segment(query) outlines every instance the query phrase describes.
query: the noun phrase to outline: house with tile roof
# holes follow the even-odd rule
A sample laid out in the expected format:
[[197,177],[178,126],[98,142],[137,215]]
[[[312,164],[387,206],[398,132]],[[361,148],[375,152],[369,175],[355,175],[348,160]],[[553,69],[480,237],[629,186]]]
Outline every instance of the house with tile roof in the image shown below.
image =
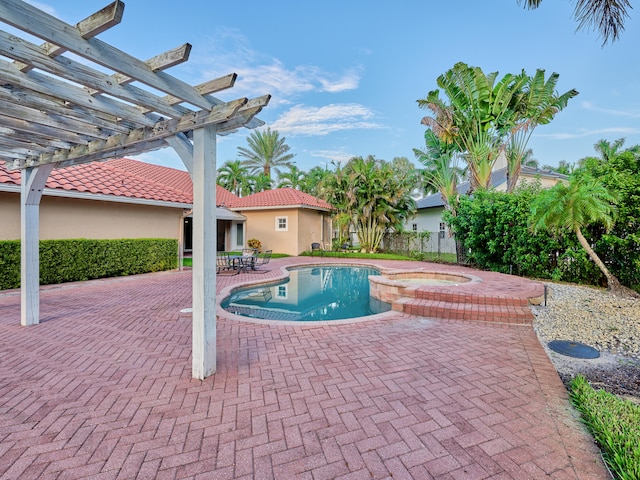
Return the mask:
[[[416,201],[416,215],[405,222],[405,231],[428,232],[432,234],[426,249],[430,251],[444,253],[456,253],[455,239],[449,236],[445,223],[442,217],[445,209],[444,202],[440,193],[435,193]],[[550,188],[559,181],[567,180],[566,176],[558,173],[525,166],[522,167],[517,185],[539,182],[542,188]],[[507,166],[493,170],[491,180],[493,189],[497,191],[507,191]],[[469,182],[463,182],[458,187],[459,195],[466,195],[470,186]]]
[[[190,251],[191,233],[190,215],[193,200],[191,179],[188,172],[150,164],[130,159],[116,159],[103,162],[84,164],[53,170],[46,183],[40,209],[40,239],[86,238],[101,239],[126,238],[177,238],[185,251]],[[9,170],[0,161],[0,240],[20,239],[20,190],[21,174],[19,170]],[[237,225],[244,229],[245,217],[223,207],[239,197],[216,185],[216,195],[218,227],[217,247],[221,250],[230,249],[236,242]]]
[[241,214],[247,219],[246,226],[246,239],[256,238],[260,240],[263,250],[272,250],[276,252],[296,255],[311,249],[311,243],[317,242],[326,246],[330,245],[332,234],[331,214],[334,208],[326,202],[303,192],[289,188],[282,188],[256,193],[246,197],[234,199],[228,206],[230,210]]

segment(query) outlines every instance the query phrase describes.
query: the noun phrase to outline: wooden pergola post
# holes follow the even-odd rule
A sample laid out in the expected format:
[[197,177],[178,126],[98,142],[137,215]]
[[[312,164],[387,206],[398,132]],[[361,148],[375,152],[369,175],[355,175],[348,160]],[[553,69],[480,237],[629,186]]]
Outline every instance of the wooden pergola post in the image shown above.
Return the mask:
[[193,131],[193,205],[193,287],[192,348],[192,370],[194,378],[204,379],[216,371],[216,211],[216,127],[213,125]]
[[21,189],[21,325],[26,326],[38,324],[40,308],[39,295],[39,210],[40,202],[46,181],[53,168],[53,164],[44,166],[27,168],[22,170]]

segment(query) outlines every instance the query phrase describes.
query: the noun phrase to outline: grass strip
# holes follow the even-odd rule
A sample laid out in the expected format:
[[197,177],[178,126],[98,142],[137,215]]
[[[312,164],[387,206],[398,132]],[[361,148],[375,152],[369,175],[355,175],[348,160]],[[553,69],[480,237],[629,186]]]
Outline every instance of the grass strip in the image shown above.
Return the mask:
[[603,390],[595,390],[583,376],[579,375],[570,383],[570,394],[572,402],[576,409],[581,412],[583,421],[601,448],[604,458],[613,474],[618,478],[624,480],[640,480],[640,406],[616,396]]

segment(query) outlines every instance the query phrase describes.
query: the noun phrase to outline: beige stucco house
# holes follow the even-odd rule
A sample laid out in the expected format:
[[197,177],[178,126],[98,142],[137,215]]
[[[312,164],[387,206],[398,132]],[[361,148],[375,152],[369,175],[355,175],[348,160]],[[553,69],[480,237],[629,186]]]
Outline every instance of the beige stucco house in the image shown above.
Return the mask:
[[[192,184],[188,172],[127,159],[116,159],[53,170],[46,184],[40,207],[40,239],[90,238],[95,239],[136,238],[178,238],[183,251],[190,251],[191,232],[189,216],[192,208]],[[8,170],[0,161],[0,240],[20,240],[20,170]],[[218,208],[218,248],[224,250],[231,246],[236,225],[240,224],[244,228],[245,217],[224,208]],[[237,197],[223,188],[217,186],[217,205],[230,203]]]
[[332,206],[326,202],[303,192],[289,188],[283,188],[261,192],[245,197],[237,199],[228,205],[229,209],[246,217],[246,240],[254,238],[260,240],[263,250],[271,250],[275,252],[296,255],[311,249],[311,243],[316,242],[326,245],[330,245],[331,235],[331,216]]

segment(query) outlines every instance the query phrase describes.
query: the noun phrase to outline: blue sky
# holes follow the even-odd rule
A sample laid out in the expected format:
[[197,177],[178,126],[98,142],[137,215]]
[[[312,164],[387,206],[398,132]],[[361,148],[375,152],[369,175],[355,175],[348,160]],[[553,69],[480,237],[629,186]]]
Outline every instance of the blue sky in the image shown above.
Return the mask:
[[[228,2],[193,0],[180,2],[128,0],[122,22],[98,37],[143,60],[187,42],[194,45],[188,62],[167,72],[194,85],[235,71],[239,76],[234,88],[216,95],[223,100],[272,94],[271,103],[258,116],[287,139],[297,165],[303,170],[370,154],[388,160],[401,155],[413,159],[412,148],[424,146],[424,127],[419,123],[425,113],[415,102],[437,87],[435,79],[459,61],[482,68],[484,72],[519,73],[523,68],[532,75],[538,67],[559,74],[558,90],[562,93],[574,87],[581,93],[548,125],[538,127],[529,145],[541,164],[557,165],[560,160],[572,162],[594,153],[593,145],[602,138],[612,141],[625,136],[627,146],[640,144],[640,64],[638,60],[640,11],[632,10],[621,40],[603,47],[596,31],[577,31],[569,0],[544,0],[538,10],[526,10],[514,0],[490,1],[452,0],[444,2],[407,0],[397,2],[366,0],[309,2],[289,1],[256,1]],[[108,0],[53,0],[33,3],[72,24],[105,6]],[[245,146],[250,130],[245,129],[218,140],[218,165],[237,158],[237,146]],[[145,161],[183,169],[180,159],[170,148],[137,157]]]

